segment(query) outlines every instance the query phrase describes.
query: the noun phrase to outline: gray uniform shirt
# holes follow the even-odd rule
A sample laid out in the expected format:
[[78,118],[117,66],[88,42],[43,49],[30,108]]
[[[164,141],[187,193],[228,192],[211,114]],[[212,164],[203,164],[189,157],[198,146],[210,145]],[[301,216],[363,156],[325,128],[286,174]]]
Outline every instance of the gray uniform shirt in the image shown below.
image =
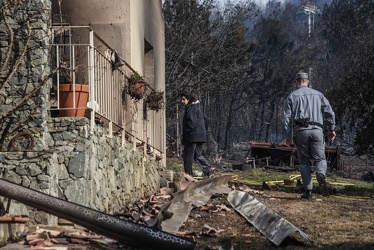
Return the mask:
[[[291,139],[292,135],[293,121],[298,119],[309,118],[310,121],[322,124],[326,123],[325,124],[329,126],[329,130],[335,130],[335,114],[333,111],[329,102],[322,93],[314,89],[310,88],[306,86],[302,86],[296,90],[289,95],[285,104],[284,117],[285,138]],[[295,127],[296,131],[306,129],[323,129],[316,125],[311,125],[308,127],[299,126]]]

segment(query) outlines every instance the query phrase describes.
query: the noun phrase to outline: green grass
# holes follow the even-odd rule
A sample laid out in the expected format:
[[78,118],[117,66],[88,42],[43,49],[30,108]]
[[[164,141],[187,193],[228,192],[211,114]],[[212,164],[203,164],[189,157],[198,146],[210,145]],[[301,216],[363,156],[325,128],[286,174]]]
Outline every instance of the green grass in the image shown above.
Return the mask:
[[[176,172],[183,171],[184,171],[183,163],[184,162],[180,160],[176,160],[168,158],[166,161],[166,168],[172,170]],[[193,170],[201,170],[201,169],[197,164],[193,164]]]
[[179,161],[173,160],[168,158],[166,161],[166,168],[174,171],[175,172],[183,171],[184,167],[183,169],[183,163]]
[[[261,185],[264,180],[266,182],[273,187],[276,183],[283,184],[283,180],[288,179],[295,179],[293,180],[301,179],[301,177],[294,177],[300,175],[298,171],[286,173],[274,171],[268,171],[261,168],[257,168],[246,171],[240,171],[234,172],[234,176],[231,182],[242,183],[248,185],[256,186]],[[327,181],[329,181],[332,186],[344,186],[345,188],[338,193],[340,194],[350,196],[359,196],[371,198],[374,198],[374,182],[367,182],[359,180],[343,178],[335,175],[328,177]],[[183,162],[175,160],[169,159],[167,161],[167,168],[172,170],[176,172],[183,171]],[[314,183],[317,187],[318,184],[315,178],[315,175],[312,175]],[[192,169],[196,169],[200,170],[200,167],[194,164]],[[216,174],[219,175],[219,172]]]

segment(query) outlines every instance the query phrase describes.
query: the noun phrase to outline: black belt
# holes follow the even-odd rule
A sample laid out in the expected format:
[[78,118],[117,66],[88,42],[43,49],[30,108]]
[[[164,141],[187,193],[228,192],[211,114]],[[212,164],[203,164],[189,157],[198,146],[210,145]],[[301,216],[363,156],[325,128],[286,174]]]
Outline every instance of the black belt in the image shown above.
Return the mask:
[[319,123],[315,122],[309,122],[309,125],[315,125],[320,127],[323,128],[323,125]]
[[311,125],[315,125],[320,127],[323,128],[323,125],[317,122],[309,121],[309,118],[305,118],[301,119],[295,120],[294,119],[295,125],[302,127],[307,127]]

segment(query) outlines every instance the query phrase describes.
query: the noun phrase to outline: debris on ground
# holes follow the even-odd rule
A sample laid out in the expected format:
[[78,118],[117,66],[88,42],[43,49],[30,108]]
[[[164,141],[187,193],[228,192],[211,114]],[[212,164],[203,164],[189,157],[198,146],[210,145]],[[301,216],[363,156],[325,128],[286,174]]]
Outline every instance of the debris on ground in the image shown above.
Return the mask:
[[22,233],[23,239],[15,243],[2,247],[3,250],[13,249],[12,250],[30,249],[34,250],[45,249],[56,250],[81,249],[85,249],[89,246],[103,247],[113,249],[130,249],[132,248],[127,248],[121,243],[117,241],[98,234],[93,233],[85,229],[79,228],[54,227],[45,225],[44,227],[34,226],[30,227],[27,233]]
[[310,243],[313,241],[300,229],[296,227],[287,220],[278,214],[267,207],[262,203],[246,192],[234,190],[235,191],[230,192],[227,198],[229,202],[237,212],[239,212],[245,219],[251,223],[263,234],[272,242],[276,245],[279,246],[286,237],[290,234],[297,231]]
[[[301,182],[297,175],[290,175],[288,179],[295,181],[290,185],[283,180],[279,181],[265,181],[258,185],[250,185],[231,181],[237,177],[231,175],[218,175],[211,179],[190,176],[181,172],[174,172],[170,170],[166,170],[161,174],[166,181],[157,193],[146,199],[141,199],[133,204],[129,204],[112,216],[116,218],[167,232],[171,232],[177,236],[196,243],[196,249],[276,249],[275,245],[284,244],[285,239],[293,232],[299,232],[302,237],[296,246],[304,247],[304,241],[311,242],[313,238],[320,240],[321,236],[310,237],[306,236],[327,225],[316,224],[317,229],[308,222],[302,222],[312,216],[309,212],[319,210],[325,206],[329,210],[341,208],[340,214],[351,212],[347,209],[348,205],[340,206],[337,200],[332,203],[325,199],[317,196],[314,200],[319,202],[302,202],[299,198],[299,193],[303,191]],[[134,246],[130,247],[124,243],[92,232],[84,228],[68,231],[63,228],[55,230],[40,226],[39,228],[32,228],[21,236],[25,239],[19,242],[17,248],[12,248],[11,244],[1,249],[7,250],[14,249],[97,249],[110,249],[135,250]],[[250,204],[250,202],[236,202],[226,194],[237,193],[244,193],[243,197],[251,197],[263,205],[263,209],[269,212],[275,210],[271,215],[277,214],[280,221],[294,221],[287,224],[290,230],[282,230],[281,227],[277,227],[278,236],[272,236],[262,229],[253,229],[252,222],[256,222],[246,213],[242,211],[239,204]],[[335,194],[343,190],[346,183],[336,183],[331,187],[330,194]],[[256,230],[264,233],[260,245],[256,236]],[[353,205],[351,210],[357,208],[370,210],[370,206]],[[361,201],[355,200],[354,204],[370,202],[364,199]],[[298,214],[302,214],[296,220],[294,216]],[[271,225],[264,229],[271,230]],[[293,225],[303,226],[301,228]]]

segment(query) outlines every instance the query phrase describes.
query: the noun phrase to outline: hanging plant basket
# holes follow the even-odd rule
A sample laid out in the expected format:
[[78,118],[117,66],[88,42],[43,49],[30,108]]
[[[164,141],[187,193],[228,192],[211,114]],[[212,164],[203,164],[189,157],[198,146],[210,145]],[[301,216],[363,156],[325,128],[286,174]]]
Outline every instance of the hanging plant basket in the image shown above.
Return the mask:
[[146,104],[149,109],[157,111],[164,108],[165,101],[164,96],[164,91],[152,91],[151,93],[146,96],[145,101]]
[[134,99],[137,101],[143,98],[146,90],[147,84],[141,76],[136,72],[133,73],[128,79],[127,93]]

